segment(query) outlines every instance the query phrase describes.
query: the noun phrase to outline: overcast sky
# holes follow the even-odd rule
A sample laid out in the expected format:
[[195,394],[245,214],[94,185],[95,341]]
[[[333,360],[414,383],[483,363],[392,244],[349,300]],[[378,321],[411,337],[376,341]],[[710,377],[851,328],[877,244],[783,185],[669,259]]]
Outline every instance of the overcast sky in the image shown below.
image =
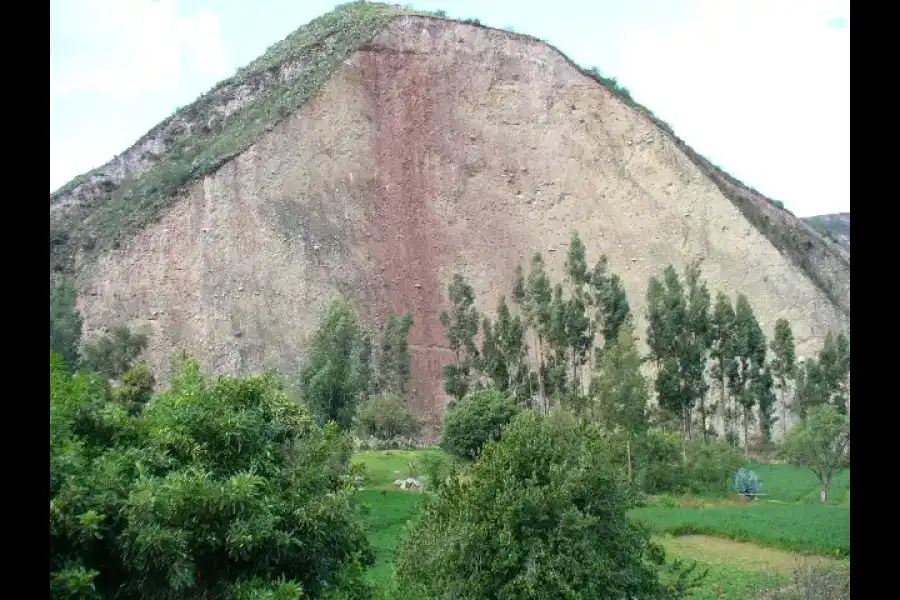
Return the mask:
[[[780,199],[799,216],[849,211],[850,67],[850,0],[555,0],[550,3],[524,0],[421,0],[410,3],[418,9],[444,9],[452,17],[476,17],[489,26],[507,27],[545,39],[584,66],[596,66],[630,89],[635,99],[651,109],[695,149],[771,198]],[[179,107],[187,104],[302,24],[331,9],[337,2],[324,0],[55,0],[51,1],[50,108],[50,191],[79,174],[106,163]]]

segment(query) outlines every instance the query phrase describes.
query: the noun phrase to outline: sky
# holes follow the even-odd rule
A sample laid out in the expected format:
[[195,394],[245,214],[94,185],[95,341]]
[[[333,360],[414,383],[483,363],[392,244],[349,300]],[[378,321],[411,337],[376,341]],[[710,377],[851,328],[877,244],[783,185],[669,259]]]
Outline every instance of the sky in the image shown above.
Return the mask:
[[[522,0],[421,0],[408,3],[414,8],[446,11],[451,18],[477,18],[486,25],[512,29],[544,39],[585,67],[595,66],[630,89],[634,98],[670,124],[688,144],[727,171],[802,216],[850,211],[850,0],[556,0],[549,2]],[[304,23],[334,7],[332,0],[52,0],[50,30],[50,191],[78,175],[106,163],[166,117],[198,97]]]

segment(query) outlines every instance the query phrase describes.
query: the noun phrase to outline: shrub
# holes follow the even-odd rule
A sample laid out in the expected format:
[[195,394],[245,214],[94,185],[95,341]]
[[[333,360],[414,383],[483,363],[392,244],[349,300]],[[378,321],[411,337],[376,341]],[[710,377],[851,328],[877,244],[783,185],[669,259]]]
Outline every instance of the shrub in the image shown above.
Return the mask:
[[448,412],[445,418],[441,447],[450,454],[464,459],[473,460],[479,455],[484,444],[491,440],[498,439],[502,429],[517,413],[519,409],[513,399],[494,389],[484,389],[470,393]]
[[791,585],[778,588],[764,593],[759,600],[805,600],[809,599],[822,600],[847,600],[851,599],[850,590],[850,569],[829,567],[825,564],[810,564],[797,569],[793,575],[793,581]]
[[649,494],[670,493],[681,493],[687,489],[687,473],[683,458],[683,439],[680,433],[671,433],[655,430],[650,432],[639,441],[637,452],[637,475],[636,480],[640,489]]
[[194,362],[178,366],[171,390],[158,396],[134,417],[110,398],[108,382],[92,374],[71,375],[56,355],[50,355],[50,597],[186,598],[321,597],[339,587],[357,597],[365,592],[359,563],[371,563],[375,556],[345,494],[350,446],[333,423],[321,429],[304,409],[287,399],[274,375],[207,380]]
[[450,478],[435,495],[427,495],[422,512],[412,521],[404,533],[397,561],[397,578],[405,598],[511,598],[530,600],[549,598],[673,598],[682,596],[661,583],[659,566],[664,562],[664,551],[651,542],[648,531],[632,523],[625,514],[634,496],[616,468],[610,466],[598,428],[574,427],[567,420],[526,411],[514,418],[499,441],[486,443],[480,459],[467,470],[465,481]]
[[687,486],[690,491],[697,494],[705,494],[726,495],[729,490],[729,485],[732,474],[744,464],[745,460],[740,451],[726,443],[713,443],[705,444],[698,442],[694,442],[688,445],[688,453]]
[[745,468],[741,468],[735,473],[734,480],[734,488],[737,493],[750,498],[755,498],[760,491],[762,484],[755,472]]
[[405,450],[414,450],[427,447],[427,445],[419,442],[413,438],[397,437],[386,439],[381,439],[372,437],[366,438],[358,438],[354,440],[354,450],[359,451]]
[[410,437],[418,432],[419,424],[414,414],[403,398],[394,394],[380,394],[367,400],[359,407],[356,417],[358,428],[362,434],[386,440],[398,437]]
[[422,469],[427,479],[427,485],[430,490],[437,490],[454,472],[455,466],[452,460],[445,454],[437,452],[430,452],[424,454],[421,459]]
[[134,362],[142,352],[146,349],[148,342],[146,335],[139,333],[132,333],[126,325],[119,325],[111,330],[108,334],[101,335],[85,345],[82,351],[81,365],[85,370],[99,374],[111,379],[116,379],[131,368]]

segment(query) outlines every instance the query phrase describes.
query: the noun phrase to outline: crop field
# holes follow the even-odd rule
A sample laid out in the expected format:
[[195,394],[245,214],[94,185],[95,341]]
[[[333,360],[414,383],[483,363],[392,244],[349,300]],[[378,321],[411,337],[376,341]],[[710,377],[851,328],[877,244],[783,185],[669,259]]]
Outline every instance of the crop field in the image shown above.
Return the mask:
[[816,504],[796,504],[761,503],[744,506],[738,505],[707,508],[672,508],[653,506],[632,509],[631,517],[649,526],[654,532],[675,535],[704,534],[776,547],[804,553],[828,556],[850,556],[850,526],[849,511],[848,507]]
[[[632,509],[631,517],[653,530],[655,540],[663,546],[669,559],[693,560],[708,573],[692,596],[692,600],[753,600],[764,591],[787,585],[795,568],[812,563],[825,564],[833,568],[849,568],[850,543],[849,528],[849,470],[832,485],[832,498],[839,503],[825,506],[814,502],[819,498],[815,477],[791,465],[754,465],[750,467],[759,474],[768,495],[765,500],[743,504],[721,499],[713,506],[705,508],[650,506]],[[416,476],[427,485],[427,478],[420,472],[423,456],[440,450],[392,451],[358,452],[352,461],[363,468],[364,488],[355,494],[357,501],[366,505],[369,534],[376,551],[376,561],[367,574],[376,587],[378,600],[393,598],[394,560],[404,526],[419,511],[422,493],[399,491],[392,483],[397,479]]]

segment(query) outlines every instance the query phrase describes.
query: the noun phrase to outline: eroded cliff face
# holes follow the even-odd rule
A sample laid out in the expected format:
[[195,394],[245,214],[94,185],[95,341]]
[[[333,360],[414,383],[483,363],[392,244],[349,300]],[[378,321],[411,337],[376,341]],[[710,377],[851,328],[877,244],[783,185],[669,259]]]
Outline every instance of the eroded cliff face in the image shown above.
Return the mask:
[[413,312],[415,324],[411,331],[414,402],[420,415],[438,420],[444,412],[441,367],[452,359],[438,318],[452,273],[461,271],[476,289],[478,309],[491,314],[500,294],[510,294],[513,269],[538,249],[559,275],[570,235],[577,230],[586,244],[591,263],[603,252],[623,280],[642,333],[647,280],[671,262],[678,267],[702,257],[704,274],[713,292],[746,293],[769,335],[778,317],[792,321],[800,355],[811,356],[829,329],[847,330],[849,317],[747,220],[722,192],[649,118],[624,104],[545,44],[502,32],[441,20],[404,16],[343,64],[315,99],[260,138],[256,144],[211,175],[192,185],[164,216],[126,244],[81,268],[80,303],[87,330],[124,322],[150,330],[149,362],[165,379],[171,354],[182,348],[192,351],[213,373],[232,374],[277,367],[292,374],[302,358],[308,337],[329,300],[340,292],[355,299],[370,324],[383,323],[389,313]]

